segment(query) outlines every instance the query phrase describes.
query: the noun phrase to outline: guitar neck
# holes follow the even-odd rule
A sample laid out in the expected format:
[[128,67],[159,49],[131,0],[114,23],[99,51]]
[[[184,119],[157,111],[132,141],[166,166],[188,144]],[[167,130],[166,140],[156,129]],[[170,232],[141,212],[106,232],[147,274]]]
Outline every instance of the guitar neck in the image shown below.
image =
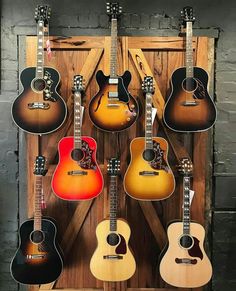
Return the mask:
[[36,78],[41,79],[43,78],[44,74],[43,70],[44,66],[44,22],[42,21],[38,21],[37,26],[37,57],[36,74]]
[[183,179],[183,233],[186,234],[190,234],[190,177],[188,176],[184,176]]
[[146,93],[146,103],[145,120],[145,143],[146,149],[153,149],[152,132],[152,94],[150,93]]
[[111,43],[110,60],[110,77],[112,78],[116,78],[117,76],[117,19],[112,19],[111,22]]
[[81,92],[77,91],[74,94],[74,148],[79,149],[81,149],[82,144],[81,137]]
[[110,231],[116,231],[117,229],[117,213],[118,205],[117,188],[117,176],[111,176],[110,179],[109,193],[110,195]]
[[42,212],[41,208],[42,190],[42,176],[40,175],[35,175],[35,195],[34,212],[34,230],[41,230],[42,224]]
[[187,22],[186,25],[186,78],[192,78],[193,76],[193,53],[192,36],[192,22]]

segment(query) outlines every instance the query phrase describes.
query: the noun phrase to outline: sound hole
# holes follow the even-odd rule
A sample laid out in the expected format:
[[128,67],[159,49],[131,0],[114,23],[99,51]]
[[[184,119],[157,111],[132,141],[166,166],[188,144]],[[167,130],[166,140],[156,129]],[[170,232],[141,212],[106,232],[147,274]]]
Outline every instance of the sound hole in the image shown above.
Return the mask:
[[192,247],[194,243],[194,242],[193,238],[189,235],[183,235],[182,237],[181,235],[180,242],[181,247],[186,248],[184,249],[188,249]]
[[84,154],[82,150],[83,149],[75,149],[71,152],[71,156],[73,160],[78,161],[82,160],[84,156]]
[[118,244],[120,240],[119,236],[117,234],[113,233],[112,233],[108,235],[107,238],[107,243],[112,246],[114,246],[118,245]]
[[45,81],[42,79],[34,79],[32,84],[34,89],[37,91],[43,91],[45,89],[46,85]]
[[195,78],[187,77],[189,78],[184,79],[182,86],[183,86],[184,90],[191,92],[196,90],[197,86],[197,80],[196,82]]
[[149,161],[149,162],[154,160],[155,158],[155,151],[152,149],[145,149],[143,153],[143,156],[144,160]]
[[34,230],[31,234],[31,237],[30,238],[33,243],[37,244],[42,243],[44,239],[44,235],[42,231],[38,230],[35,231]]

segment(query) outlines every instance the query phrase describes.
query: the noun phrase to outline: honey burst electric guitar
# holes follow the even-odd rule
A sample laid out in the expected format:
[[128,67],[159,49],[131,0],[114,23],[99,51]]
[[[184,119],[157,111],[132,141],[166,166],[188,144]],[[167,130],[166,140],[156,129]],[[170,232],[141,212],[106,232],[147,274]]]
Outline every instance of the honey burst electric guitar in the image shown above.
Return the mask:
[[57,88],[60,81],[60,76],[58,71],[50,67],[44,67],[44,27],[48,25],[48,20],[50,16],[50,8],[46,5],[44,6],[40,5],[36,8],[35,17],[37,24],[37,67],[30,67],[26,68],[21,72],[20,79],[24,89],[18,97],[14,100],[12,107],[12,116],[13,120],[18,127],[27,132],[33,134],[48,134],[58,129],[64,123],[67,113],[67,108],[65,103],[61,96],[57,93]]
[[182,12],[183,25],[186,26],[186,66],[175,70],[171,78],[171,87],[172,91],[165,105],[163,116],[165,124],[172,130],[179,132],[193,132],[204,131],[213,126],[216,120],[216,108],[214,103],[207,90],[208,82],[208,75],[204,68],[193,66],[192,28],[192,24],[195,19],[193,15],[193,9],[190,7],[185,7]]
[[96,142],[93,138],[86,136],[81,136],[82,118],[81,94],[84,90],[83,81],[83,77],[77,74],[74,78],[74,84],[73,88],[74,96],[74,137],[70,137],[68,136],[61,139],[58,146],[59,156],[59,162],[52,177],[52,188],[55,194],[60,198],[66,200],[86,200],[94,198],[100,194],[103,188],[103,177],[100,169],[96,161],[96,152],[97,146]]
[[205,231],[202,225],[195,222],[191,222],[190,217],[190,178],[192,171],[192,163],[187,157],[181,160],[179,169],[183,175],[183,218],[182,222],[174,222],[169,225],[167,232],[169,244],[167,249],[160,263],[160,274],[164,281],[173,286],[185,288],[196,288],[205,285],[211,279],[212,273],[212,267],[210,261],[205,253],[203,245],[205,236]]
[[45,158],[42,156],[36,156],[34,175],[35,173],[35,190],[34,213],[34,218],[26,221],[22,224],[19,231],[20,245],[11,263],[10,267],[12,276],[18,283],[32,285],[46,284],[54,281],[58,278],[62,271],[63,263],[58,245],[56,239],[57,230],[55,225],[50,219],[42,218],[41,206],[42,204],[42,177],[46,174],[45,165]]
[[146,96],[145,132],[145,137],[140,137],[133,139],[130,145],[131,161],[126,172],[124,179],[124,186],[126,193],[130,195],[133,198],[143,200],[160,200],[169,197],[173,192],[175,188],[175,179],[167,160],[168,152],[168,146],[167,141],[163,138],[152,136],[152,96],[154,92],[153,81],[152,77],[148,76],[144,78],[143,85],[143,90]]
[[117,19],[121,13],[121,8],[118,3],[107,3],[107,13],[111,19],[111,45],[110,74],[109,76],[105,76],[102,71],[98,71],[96,75],[96,79],[99,86],[99,91],[91,100],[89,106],[89,116],[94,125],[103,130],[112,132],[121,131],[130,127],[136,120],[138,116],[139,110],[137,102],[128,91],[128,86],[131,80],[131,73],[126,70],[122,77],[117,75]]
[[117,176],[119,172],[120,162],[116,158],[112,158],[108,164],[108,173],[110,176],[110,187],[109,191],[110,199],[110,219],[107,219],[99,223],[96,229],[96,234],[98,242],[97,248],[92,257],[90,263],[90,269],[93,275],[98,279],[104,281],[110,281],[114,282],[127,280],[134,274],[136,267],[135,260],[129,248],[128,243],[131,231],[129,226],[125,220],[121,219],[117,219],[118,198],[117,195]]

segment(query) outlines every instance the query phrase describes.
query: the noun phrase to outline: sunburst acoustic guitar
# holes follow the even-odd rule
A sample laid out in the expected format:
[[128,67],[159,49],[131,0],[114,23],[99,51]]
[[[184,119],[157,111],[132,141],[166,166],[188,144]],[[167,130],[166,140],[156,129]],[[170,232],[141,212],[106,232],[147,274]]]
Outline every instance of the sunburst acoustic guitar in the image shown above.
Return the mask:
[[74,75],[74,82],[73,90],[74,96],[74,136],[68,136],[61,139],[58,146],[59,156],[59,162],[52,177],[52,188],[55,194],[60,198],[66,200],[86,200],[94,198],[100,194],[103,188],[103,177],[100,169],[96,161],[96,154],[97,146],[96,142],[92,137],[86,136],[81,136],[82,116],[81,95],[84,90],[83,81],[83,77],[80,75]]
[[138,137],[132,140],[130,145],[131,159],[130,163],[124,177],[124,186],[126,193],[130,195],[133,198],[143,200],[160,200],[169,197],[173,192],[175,188],[175,179],[167,160],[168,156],[168,143],[164,138],[152,136],[152,97],[154,92],[153,81],[152,77],[148,76],[144,78],[143,85],[143,90],[146,96],[145,125],[145,137]]
[[190,217],[190,178],[192,171],[192,162],[187,158],[181,159],[180,172],[184,175],[183,180],[183,217],[182,222],[174,222],[170,224],[167,231],[169,244],[167,249],[160,263],[160,274],[164,281],[173,286],[185,288],[194,288],[202,286],[208,283],[212,275],[212,267],[210,261],[205,253],[203,243],[204,243],[205,233],[203,226],[195,222],[191,222]]
[[121,76],[117,76],[117,19],[121,13],[121,8],[118,3],[107,3],[107,13],[111,20],[111,43],[110,66],[110,76],[105,76],[102,71],[98,71],[96,75],[96,79],[99,86],[99,91],[91,100],[89,106],[89,116],[94,125],[103,130],[112,132],[121,131],[130,127],[136,120],[138,116],[139,110],[137,102],[128,91],[128,86],[131,80],[131,74],[128,70]]
[[116,158],[112,158],[108,164],[108,173],[110,176],[110,186],[109,190],[110,200],[110,219],[106,219],[99,223],[96,229],[96,234],[98,242],[97,248],[92,257],[90,263],[90,269],[93,275],[98,279],[104,281],[109,281],[114,282],[127,280],[134,274],[136,267],[135,260],[129,248],[128,243],[131,231],[129,226],[125,220],[121,219],[117,219],[118,202],[117,187],[117,175],[119,174],[120,162]]
[[65,103],[61,96],[57,93],[57,88],[60,81],[60,77],[59,73],[56,69],[49,67],[44,67],[44,28],[48,25],[48,21],[50,16],[50,8],[46,5],[40,5],[36,7],[35,17],[37,24],[37,63],[36,67],[27,67],[21,72],[20,79],[24,89],[14,101],[12,107],[12,116],[13,120],[17,126],[28,133],[37,134],[48,134],[58,129],[64,123],[67,113],[67,108]]
[[171,78],[171,93],[165,105],[163,116],[165,124],[172,130],[179,132],[193,132],[204,131],[213,126],[216,120],[216,108],[214,103],[207,90],[208,80],[208,75],[204,68],[193,66],[192,28],[192,24],[195,19],[193,15],[193,9],[190,7],[185,7],[182,12],[183,23],[186,27],[186,66],[175,70]]

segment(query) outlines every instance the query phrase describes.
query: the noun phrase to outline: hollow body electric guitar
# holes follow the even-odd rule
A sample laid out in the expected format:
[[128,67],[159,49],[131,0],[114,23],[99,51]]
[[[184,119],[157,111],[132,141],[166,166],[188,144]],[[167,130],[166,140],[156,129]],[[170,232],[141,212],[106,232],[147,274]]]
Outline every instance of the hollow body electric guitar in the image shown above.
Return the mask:
[[81,136],[82,115],[81,104],[81,94],[84,90],[83,83],[83,77],[77,74],[74,78],[74,84],[73,88],[74,96],[74,137],[65,137],[61,139],[58,146],[59,156],[59,162],[54,173],[52,180],[52,188],[54,192],[59,198],[67,200],[84,200],[91,199],[99,195],[103,188],[103,177],[100,169],[96,161],[96,152],[97,146],[96,142],[93,138],[86,136]]
[[192,24],[194,21],[193,11],[191,7],[185,7],[182,12],[183,23],[186,25],[186,67],[179,68],[173,72],[171,80],[171,93],[165,105],[163,117],[165,123],[171,130],[182,132],[194,132],[206,130],[213,126],[216,120],[216,108],[214,103],[207,90],[208,80],[208,73],[202,68],[193,66],[192,30]]
[[47,26],[50,15],[50,10],[48,6],[39,6],[36,8],[35,17],[37,24],[37,67],[30,67],[26,68],[21,72],[20,79],[24,89],[18,97],[14,100],[12,107],[12,117],[17,126],[28,133],[37,134],[46,134],[54,131],[60,127],[65,120],[67,112],[66,104],[62,98],[57,92],[57,88],[60,81],[60,75],[56,69],[48,67],[44,67],[44,27]]
[[98,246],[91,259],[90,264],[90,269],[93,275],[98,279],[104,281],[110,281],[114,282],[127,280],[134,274],[136,267],[135,260],[129,248],[128,243],[131,231],[129,226],[125,220],[121,219],[117,219],[117,210],[118,206],[117,199],[117,176],[119,172],[120,162],[116,158],[112,158],[108,164],[108,173],[110,176],[110,187],[109,191],[110,197],[110,219],[107,219],[99,223],[96,229],[96,234],[98,242]]
[[99,91],[91,100],[89,106],[89,116],[94,125],[103,130],[112,132],[124,130],[131,126],[136,120],[138,116],[139,110],[136,100],[132,97],[128,91],[128,86],[131,80],[131,75],[129,71],[125,71],[122,77],[117,75],[117,18],[121,12],[121,8],[118,3],[107,3],[107,12],[111,20],[111,43],[110,76],[105,76],[102,71],[98,71],[96,75],[96,79],[99,86]]
[[56,240],[56,236],[57,230],[55,224],[50,219],[42,218],[41,208],[42,196],[42,176],[46,175],[45,164],[45,158],[42,156],[37,156],[35,164],[35,193],[34,214],[34,218],[26,221],[21,225],[19,233],[20,241],[20,245],[11,263],[11,272],[12,276],[18,283],[32,285],[46,284],[56,280],[62,272],[63,263],[59,249]]
[[181,160],[180,171],[184,176],[183,181],[183,218],[182,222],[174,222],[169,225],[167,232],[169,244],[160,264],[160,276],[169,284],[177,287],[188,288],[196,288],[204,285],[211,279],[212,273],[212,266],[204,250],[203,246],[205,235],[205,229],[198,223],[190,221],[190,177],[192,170],[192,164],[190,160],[186,158]]
[[152,136],[152,96],[154,92],[152,77],[146,76],[143,82],[143,89],[146,96],[145,134],[145,137],[140,137],[133,139],[130,145],[131,161],[126,172],[124,179],[124,187],[126,192],[133,198],[143,200],[160,200],[169,197],[173,192],[175,188],[175,179],[167,160],[168,150],[168,146],[167,141],[163,138]]

